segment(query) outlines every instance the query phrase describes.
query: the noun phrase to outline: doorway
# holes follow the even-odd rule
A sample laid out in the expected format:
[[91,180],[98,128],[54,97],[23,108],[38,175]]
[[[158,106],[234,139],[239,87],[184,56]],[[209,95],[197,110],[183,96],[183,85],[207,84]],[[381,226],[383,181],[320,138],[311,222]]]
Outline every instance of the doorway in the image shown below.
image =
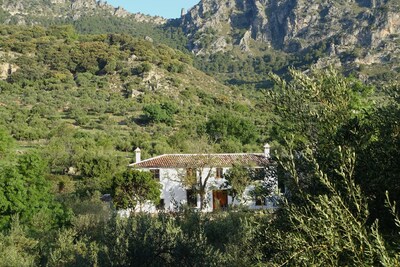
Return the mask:
[[214,212],[216,210],[226,209],[228,206],[228,195],[226,190],[214,190],[213,193],[213,208]]

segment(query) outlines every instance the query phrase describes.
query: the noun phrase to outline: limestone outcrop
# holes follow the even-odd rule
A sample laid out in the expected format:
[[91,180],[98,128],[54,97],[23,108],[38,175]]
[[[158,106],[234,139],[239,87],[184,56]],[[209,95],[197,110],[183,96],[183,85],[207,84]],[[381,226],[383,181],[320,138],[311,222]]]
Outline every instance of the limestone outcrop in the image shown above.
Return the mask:
[[[251,40],[264,44],[265,46],[291,53],[296,53],[315,46],[323,44],[327,47],[335,46],[335,52],[341,53],[355,47],[364,49],[380,58],[384,58],[389,54],[397,56],[400,52],[400,2],[396,0],[330,0],[326,1],[314,0],[204,0],[183,14],[180,20],[181,26],[190,39],[190,49],[197,54],[202,54],[219,52],[222,48],[228,51],[238,47],[240,51],[251,52]],[[215,37],[210,36],[211,31]]]

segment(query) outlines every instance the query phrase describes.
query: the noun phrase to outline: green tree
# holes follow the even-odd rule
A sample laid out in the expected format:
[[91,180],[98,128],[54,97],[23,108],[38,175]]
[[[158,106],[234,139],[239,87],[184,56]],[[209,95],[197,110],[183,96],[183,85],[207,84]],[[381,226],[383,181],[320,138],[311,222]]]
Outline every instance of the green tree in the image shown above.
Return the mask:
[[161,188],[161,184],[153,178],[153,176],[150,172],[146,172],[135,170],[129,169],[120,175],[115,176],[112,187],[112,191],[113,201],[117,208],[124,209],[135,209],[138,205],[141,211],[142,206],[146,201],[150,201],[156,204],[160,201]]
[[168,125],[172,125],[174,124],[174,120],[173,115],[177,113],[178,111],[178,107],[174,104],[170,102],[164,102],[166,103],[158,104],[152,104],[145,106],[144,106],[143,110],[148,120],[151,122],[157,123],[162,122],[166,123]]
[[59,231],[57,235],[50,254],[48,261],[47,266],[99,266],[97,259],[97,255],[99,252],[99,248],[96,242],[91,242],[86,236],[81,236],[77,233],[75,229],[70,229],[66,228]]
[[6,131],[6,130],[0,128],[0,162],[4,164],[4,163],[8,162],[13,155],[13,149],[15,145],[15,141],[14,140]]
[[249,186],[251,182],[252,181],[250,176],[251,176],[248,169],[243,166],[237,165],[236,165],[231,168],[225,173],[224,177],[227,181],[226,187],[231,187],[230,192],[232,196],[232,201],[233,203],[236,198],[240,201],[247,186]]
[[101,151],[95,151],[96,148],[92,148],[92,151],[88,151],[82,155],[76,163],[77,168],[80,172],[80,173],[84,178],[86,184],[90,190],[99,190],[103,192],[107,191],[111,188],[112,184],[113,177],[125,169],[127,163],[126,159],[120,156],[115,153],[105,153]]
[[383,200],[387,191],[393,201],[400,203],[400,187],[399,183],[400,163],[400,133],[398,124],[398,120],[400,116],[400,85],[388,87],[385,99],[385,104],[380,106],[369,112],[364,120],[353,120],[348,123],[341,133],[343,139],[348,140],[346,144],[354,147],[356,152],[357,158],[355,170],[355,177],[356,181],[361,187],[364,193],[370,196],[369,201],[370,212],[373,218],[378,218],[383,226],[390,232],[394,227],[391,216],[385,208]]
[[[393,245],[387,244],[379,230],[378,220],[371,225],[366,222],[370,219],[366,198],[362,193],[360,187],[355,184],[354,179],[355,155],[352,151],[339,149],[340,153],[340,164],[335,170],[341,180],[334,180],[320,169],[312,150],[308,149],[303,154],[306,159],[313,166],[316,177],[326,189],[326,193],[314,197],[307,194],[302,194],[304,204],[300,206],[286,203],[283,207],[283,211],[279,214],[286,216],[282,221],[278,219],[275,223],[278,230],[268,237],[271,247],[275,247],[271,260],[278,266],[286,265],[301,266],[397,266],[400,261],[400,254],[397,248],[399,244],[397,236]],[[281,163],[294,181],[298,181],[300,177],[296,169],[295,154],[290,154],[290,160]],[[400,228],[400,221],[395,219],[396,224]]]
[[204,221],[197,221],[201,217],[197,214],[189,214],[178,219],[173,215],[161,213],[159,215],[139,214],[126,219],[117,217],[112,219],[106,232],[105,243],[108,249],[108,253],[109,257],[98,260],[105,262],[112,260],[111,265],[124,266],[216,266],[223,261],[223,255],[218,250],[213,248],[210,244],[204,230]]
[[9,227],[11,222],[12,217],[18,215],[22,224],[32,224],[39,214],[49,227],[64,220],[66,215],[60,205],[55,202],[53,196],[50,191],[50,184],[45,177],[47,165],[45,161],[37,154],[33,152],[23,155],[19,157],[16,165],[10,165],[0,168],[0,175],[0,228],[4,229]]
[[258,137],[258,133],[256,128],[254,124],[249,120],[237,114],[233,114],[227,111],[223,111],[212,115],[206,124],[206,130],[211,139],[217,142],[230,139],[235,139],[239,141],[243,144],[248,144],[252,143],[256,141]]
[[320,150],[325,148],[330,149],[332,147],[327,147],[336,141],[335,136],[339,129],[351,119],[359,116],[363,116],[364,112],[372,108],[371,102],[369,98],[372,94],[373,88],[362,84],[357,80],[344,77],[333,70],[323,71],[314,71],[308,75],[296,70],[290,70],[291,81],[287,82],[275,75],[272,75],[277,87],[275,91],[270,93],[269,96],[275,112],[278,118],[274,123],[273,133],[276,140],[282,141],[293,134],[297,145],[310,145]]
[[[343,128],[352,120],[356,118],[363,120],[367,111],[372,109],[371,101],[369,101],[373,88],[363,85],[357,80],[346,78],[332,70],[322,71],[315,71],[307,75],[298,71],[290,70],[292,79],[289,83],[276,76],[272,76],[277,85],[276,91],[269,94],[270,104],[274,106],[274,111],[277,116],[270,135],[281,144],[283,148],[287,147],[287,143],[293,142],[295,151],[301,154],[305,147],[310,147],[315,150],[318,163],[322,170],[332,177],[336,176],[334,170],[338,163],[338,155],[337,147],[348,143],[341,134]],[[302,175],[298,185],[311,194],[317,194],[323,188],[315,178],[311,167],[302,157],[298,157],[297,166]],[[291,180],[287,180],[286,185],[291,191],[293,198],[298,190],[297,185],[292,184]],[[283,155],[289,151],[282,151]]]
[[13,218],[12,224],[10,229],[1,233],[0,234],[0,266],[19,266],[24,267],[35,266],[36,261],[39,257],[38,248],[38,241],[28,236],[28,235],[24,229],[20,224],[17,216]]
[[[278,116],[272,134],[283,146],[280,157],[281,175],[287,178],[285,185],[290,187],[287,196],[290,204],[283,209],[283,215],[277,222],[287,228],[280,232],[276,245],[281,246],[282,250],[274,255],[275,259],[285,254],[281,263],[292,265],[311,265],[322,266],[326,265],[393,266],[398,265],[399,259],[398,251],[393,250],[385,241],[399,238],[392,233],[399,231],[395,227],[397,221],[393,221],[394,212],[390,213],[384,206],[386,190],[393,198],[397,198],[398,154],[398,129],[395,122],[398,115],[398,98],[394,97],[388,100],[377,108],[370,99],[372,88],[364,85],[353,79],[345,78],[333,71],[317,71],[307,75],[291,70],[293,81],[288,83],[276,77],[279,87],[271,96],[275,103],[275,111]],[[378,224],[377,219],[392,223]],[[367,206],[367,199],[375,205]],[[283,236],[291,242],[284,242]]]

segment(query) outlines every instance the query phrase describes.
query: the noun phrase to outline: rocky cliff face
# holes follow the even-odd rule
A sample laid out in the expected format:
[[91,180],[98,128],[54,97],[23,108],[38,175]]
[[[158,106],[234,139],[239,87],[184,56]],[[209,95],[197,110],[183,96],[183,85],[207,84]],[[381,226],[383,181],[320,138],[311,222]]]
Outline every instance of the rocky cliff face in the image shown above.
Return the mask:
[[34,24],[40,22],[41,18],[73,19],[74,20],[78,19],[83,16],[98,15],[113,16],[133,19],[139,22],[151,22],[155,24],[162,24],[167,21],[161,17],[153,17],[141,14],[132,14],[120,7],[116,8],[110,5],[105,1],[89,0],[7,0],[3,0],[1,6],[3,10],[9,13],[10,17],[4,23],[9,23],[12,21],[17,24]]
[[316,0],[203,0],[181,17],[181,25],[186,33],[190,36],[190,47],[193,52],[199,54],[213,53],[218,51],[238,48],[243,51],[251,51],[257,48],[257,44],[262,44],[273,49],[279,49],[293,54],[322,43],[330,49],[332,54],[339,54],[354,48],[364,48],[378,53],[381,61],[389,54],[400,54],[400,4],[399,0],[330,0],[326,1]]

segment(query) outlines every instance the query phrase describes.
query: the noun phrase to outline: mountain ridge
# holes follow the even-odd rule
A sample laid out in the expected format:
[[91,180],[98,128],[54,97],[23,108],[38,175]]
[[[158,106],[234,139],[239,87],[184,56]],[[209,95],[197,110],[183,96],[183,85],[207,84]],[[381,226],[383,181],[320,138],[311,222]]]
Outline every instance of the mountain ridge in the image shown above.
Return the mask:
[[[399,3],[394,0],[354,0],[350,1],[338,0],[323,1],[317,0],[308,1],[302,0],[203,0],[186,12],[182,12],[181,18],[171,20],[139,14],[132,14],[120,7],[115,8],[102,1],[90,0],[38,0],[22,1],[0,0],[3,11],[0,17],[4,23],[15,24],[38,24],[51,25],[56,22],[60,24],[73,24],[81,33],[125,33],[162,43],[181,50],[192,52],[196,57],[200,69],[216,76],[228,69],[236,70],[242,60],[247,60],[250,67],[248,73],[256,73],[265,76],[265,71],[275,71],[285,74],[289,66],[306,70],[312,66],[319,68],[334,67],[347,74],[355,74],[364,80],[386,80],[388,76],[392,78],[400,73],[400,12]],[[225,81],[234,78],[232,73],[218,78]],[[210,64],[220,65],[216,68],[206,66]]]
[[250,40],[262,42],[275,49],[281,49],[287,52],[297,52],[334,36],[336,45],[368,45],[375,49],[379,47],[383,41],[390,42],[391,35],[398,35],[400,31],[400,19],[399,4],[394,1],[376,1],[372,0],[358,1],[328,1],[323,3],[317,0],[311,1],[298,0],[294,1],[284,0],[245,0],[241,1],[231,0],[202,0],[181,18],[181,25],[186,33],[191,37],[191,50],[196,53],[206,53],[211,51],[201,51],[201,42],[205,35],[197,33],[206,33],[209,28],[218,33],[219,38],[212,41],[211,46],[239,46],[241,50],[250,51],[249,44]]
[[[202,0],[180,18],[179,23],[189,40],[188,49],[193,53],[206,59],[214,58],[227,53],[232,54],[239,58],[246,56],[255,64],[266,55],[271,56],[277,55],[287,62],[282,65],[283,73],[289,66],[305,70],[313,66],[317,68],[333,67],[342,70],[343,73],[356,75],[363,80],[378,80],[397,79],[400,68],[400,2],[393,0],[318,1],[292,0]],[[268,59],[265,63],[275,69],[274,65]]]
[[[43,17],[47,17],[59,19],[69,19],[76,20],[84,16],[100,14],[122,18],[126,18],[134,20],[138,22],[143,22],[152,23],[156,25],[160,25],[166,23],[166,19],[159,16],[151,16],[138,13],[131,13],[121,7],[114,7],[101,0],[32,0],[28,1],[18,0],[4,0],[0,3],[3,10],[7,12],[19,22],[16,24],[35,24],[37,23],[36,19]],[[33,18],[27,19],[27,15],[33,15]],[[5,21],[6,24],[11,22],[9,21]]]

